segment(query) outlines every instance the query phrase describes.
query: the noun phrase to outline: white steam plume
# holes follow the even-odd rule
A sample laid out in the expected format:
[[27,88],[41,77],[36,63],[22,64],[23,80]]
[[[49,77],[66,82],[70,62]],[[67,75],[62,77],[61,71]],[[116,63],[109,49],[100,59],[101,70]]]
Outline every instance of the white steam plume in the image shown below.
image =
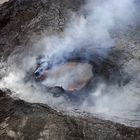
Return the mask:
[[81,11],[82,11],[80,15],[75,15],[74,13],[69,24],[68,23],[64,31],[63,36],[57,37],[59,36],[49,37],[51,38],[46,37],[40,42],[43,43],[45,47],[44,55],[46,55],[47,56],[49,60],[58,61],[63,61],[67,56],[70,52],[80,50],[78,49],[85,48],[85,50],[91,49],[89,50],[91,50],[93,54],[97,54],[102,55],[102,57],[106,56],[111,48],[111,47],[115,46],[114,42],[109,33],[113,30],[123,29],[128,26],[126,25],[132,25],[134,20],[133,18],[135,14],[135,11],[134,0],[108,0],[104,1],[100,0],[97,1],[89,0],[86,5],[86,6],[83,7]]

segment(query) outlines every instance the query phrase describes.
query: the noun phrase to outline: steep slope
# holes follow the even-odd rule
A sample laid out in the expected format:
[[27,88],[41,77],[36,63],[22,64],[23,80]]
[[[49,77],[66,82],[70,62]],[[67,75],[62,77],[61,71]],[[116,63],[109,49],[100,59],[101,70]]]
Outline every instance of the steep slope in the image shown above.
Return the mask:
[[139,140],[140,138],[140,129],[138,128],[134,128],[128,127],[118,124],[113,123],[109,121],[104,121],[94,118],[81,118],[64,115],[50,108],[46,105],[40,104],[31,104],[18,99],[13,99],[9,96],[10,92],[11,91],[0,91],[0,139],[8,139],[6,140],[13,139],[19,139],[36,140],[40,139],[55,140],[61,139],[62,140],[87,140],[100,139],[104,140],[108,139],[113,140]]

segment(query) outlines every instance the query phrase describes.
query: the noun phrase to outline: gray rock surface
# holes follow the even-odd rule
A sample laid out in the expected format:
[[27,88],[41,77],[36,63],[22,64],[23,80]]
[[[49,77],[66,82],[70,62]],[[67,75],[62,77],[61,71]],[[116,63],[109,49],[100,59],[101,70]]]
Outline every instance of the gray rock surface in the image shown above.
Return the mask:
[[45,30],[47,35],[48,34],[52,34],[56,32],[61,31],[63,30],[64,26],[67,21],[69,17],[69,11],[77,11],[83,1],[81,0],[39,0],[41,1],[35,0],[10,0],[10,1],[1,5],[0,10],[0,43],[1,49],[2,47],[1,52],[3,56],[8,56],[14,49],[16,47],[21,45],[28,46],[32,43],[31,36],[33,37],[35,34],[35,39],[37,42],[37,35],[39,40],[41,34],[43,34]]
[[111,121],[103,121],[96,118],[83,118],[64,115],[63,114],[52,109],[46,105],[42,104],[34,104],[28,103],[18,99],[14,99],[9,96],[10,95],[10,91],[2,91],[1,89],[0,94],[0,139],[3,140],[3,139],[8,140],[13,139],[22,140],[20,139],[29,140],[83,140],[95,140],[93,139],[102,140],[139,140],[140,138],[140,129],[138,128],[133,128],[118,124],[110,122]]

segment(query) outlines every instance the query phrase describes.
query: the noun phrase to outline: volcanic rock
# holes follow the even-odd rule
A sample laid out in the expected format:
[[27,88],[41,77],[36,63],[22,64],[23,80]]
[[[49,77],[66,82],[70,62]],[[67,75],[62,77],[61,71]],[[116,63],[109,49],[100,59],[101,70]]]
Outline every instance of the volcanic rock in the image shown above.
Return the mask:
[[19,139],[36,140],[40,139],[55,140],[61,139],[62,140],[84,140],[103,139],[107,139],[114,140],[112,139],[123,140],[127,140],[125,139],[134,140],[139,140],[140,138],[140,129],[138,128],[126,127],[126,126],[115,123],[113,123],[109,121],[105,121],[95,118],[86,117],[86,118],[77,117],[65,115],[52,109],[46,105],[42,104],[34,104],[28,103],[19,99],[15,99],[10,97],[10,91],[2,91],[1,89],[0,94],[0,138],[1,140],[5,139],[9,140],[10,139]]

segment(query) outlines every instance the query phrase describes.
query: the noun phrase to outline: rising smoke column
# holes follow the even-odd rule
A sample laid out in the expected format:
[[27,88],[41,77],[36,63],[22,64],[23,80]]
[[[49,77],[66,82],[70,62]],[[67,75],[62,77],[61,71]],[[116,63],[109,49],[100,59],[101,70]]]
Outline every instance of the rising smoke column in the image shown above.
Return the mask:
[[48,37],[43,39],[41,43],[45,43],[44,44],[46,50],[44,54],[48,60],[48,61],[52,61],[57,64],[57,61],[65,61],[69,54],[74,51],[79,51],[82,47],[86,50],[91,50],[93,54],[98,54],[103,57],[106,57],[109,52],[111,48],[115,46],[114,41],[110,35],[111,30],[118,30],[123,29],[127,26],[133,24],[134,19],[133,19],[135,12],[134,0],[105,0],[107,1],[97,0],[99,1],[88,0],[87,4],[82,8],[81,9],[81,14],[79,15],[73,13],[70,23],[67,24],[62,37],[58,36]]

